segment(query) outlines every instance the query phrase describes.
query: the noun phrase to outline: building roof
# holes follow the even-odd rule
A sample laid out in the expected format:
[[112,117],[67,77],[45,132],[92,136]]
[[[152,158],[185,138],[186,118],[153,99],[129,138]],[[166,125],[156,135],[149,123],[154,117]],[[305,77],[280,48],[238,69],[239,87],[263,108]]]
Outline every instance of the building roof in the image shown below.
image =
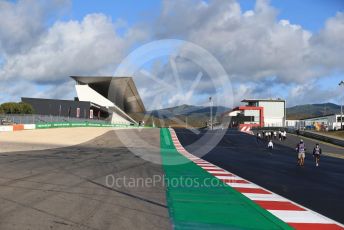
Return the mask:
[[124,76],[123,77],[105,76],[70,76],[71,78],[80,83],[86,84],[90,84],[100,82],[106,82],[110,83],[112,79],[129,79],[133,77]]
[[317,119],[324,118],[332,116],[336,116],[336,115],[340,116],[340,114],[326,114],[328,115],[323,115],[310,117],[301,119],[299,120],[304,120]]
[[274,102],[285,102],[286,100],[278,98],[279,99],[245,99],[240,102],[257,102],[261,101]]
[[79,84],[86,84],[93,89],[103,96],[111,101],[117,106],[127,113],[137,113],[135,112],[144,113],[146,110],[132,77],[124,77],[102,76],[70,76]]

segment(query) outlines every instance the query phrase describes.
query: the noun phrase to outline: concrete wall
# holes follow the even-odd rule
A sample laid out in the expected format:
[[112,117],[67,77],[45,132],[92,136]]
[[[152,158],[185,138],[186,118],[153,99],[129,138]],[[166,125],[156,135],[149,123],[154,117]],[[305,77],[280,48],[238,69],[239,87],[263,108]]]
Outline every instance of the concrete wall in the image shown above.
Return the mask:
[[297,127],[297,123],[298,125],[299,120],[286,120],[286,122],[285,126],[288,127]]
[[259,101],[259,106],[263,107],[264,109],[264,125],[267,126],[284,126],[285,124],[285,103],[282,101]]
[[94,103],[107,108],[110,110],[114,109],[115,110],[127,118],[125,118],[115,113],[117,112],[113,111],[111,121],[113,123],[118,123],[116,122],[125,123],[131,123],[127,120],[131,120],[133,122],[135,121],[131,118],[116,105],[111,101],[87,85],[75,85],[78,97],[80,101],[90,101]]
[[264,126],[267,127],[283,127],[285,126],[284,119],[282,118],[266,118],[265,116],[264,122]]
[[115,106],[112,102],[103,96],[99,93],[94,90],[87,85],[75,85],[76,90],[78,97],[80,101],[91,102],[92,102],[101,106],[108,107]]

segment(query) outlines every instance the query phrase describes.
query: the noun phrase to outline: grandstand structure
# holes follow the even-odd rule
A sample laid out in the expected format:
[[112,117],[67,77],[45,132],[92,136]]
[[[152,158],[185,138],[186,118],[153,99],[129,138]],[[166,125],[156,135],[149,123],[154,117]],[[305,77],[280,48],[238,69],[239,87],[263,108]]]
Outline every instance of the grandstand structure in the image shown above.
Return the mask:
[[136,123],[136,121],[127,114],[129,113],[143,113],[146,111],[143,103],[140,97],[132,77],[96,77],[74,76],[70,76],[75,80],[76,84],[75,86],[79,102],[80,101],[89,101],[99,105],[106,109],[111,116],[111,123],[124,122],[128,121]]
[[145,107],[138,92],[132,77],[91,76],[70,76],[76,82],[75,87],[77,95],[73,100],[45,99],[41,98],[34,98],[22,97],[22,102],[24,102],[32,105],[36,115],[40,115],[60,117],[65,117],[79,119],[103,120],[113,124],[137,124],[138,122],[128,115],[131,113],[146,113]]

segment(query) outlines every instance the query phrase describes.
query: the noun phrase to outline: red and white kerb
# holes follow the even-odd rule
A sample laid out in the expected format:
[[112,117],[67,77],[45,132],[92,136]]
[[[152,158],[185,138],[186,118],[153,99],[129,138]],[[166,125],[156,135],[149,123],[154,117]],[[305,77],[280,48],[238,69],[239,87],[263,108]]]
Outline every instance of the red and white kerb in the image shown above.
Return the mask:
[[247,133],[253,135],[253,131],[252,133],[251,128],[250,126],[242,126],[240,129],[241,132]]
[[174,129],[169,129],[173,142],[178,152],[214,176],[241,193],[271,213],[275,216],[296,229],[309,230],[316,230],[320,229],[331,230],[344,229],[343,225],[318,213],[311,210],[296,203],[270,191],[245,179],[238,176],[189,153],[180,143]]

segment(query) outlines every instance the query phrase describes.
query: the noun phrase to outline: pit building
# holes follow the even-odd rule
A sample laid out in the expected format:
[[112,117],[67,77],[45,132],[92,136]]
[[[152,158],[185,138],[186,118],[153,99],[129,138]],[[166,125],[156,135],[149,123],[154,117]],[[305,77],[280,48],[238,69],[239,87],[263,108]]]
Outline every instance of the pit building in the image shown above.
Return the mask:
[[245,126],[250,127],[284,127],[286,122],[286,101],[282,99],[245,99],[241,101],[246,104],[241,106],[236,107],[232,110],[225,113],[224,118],[228,120],[231,127],[241,127]]

